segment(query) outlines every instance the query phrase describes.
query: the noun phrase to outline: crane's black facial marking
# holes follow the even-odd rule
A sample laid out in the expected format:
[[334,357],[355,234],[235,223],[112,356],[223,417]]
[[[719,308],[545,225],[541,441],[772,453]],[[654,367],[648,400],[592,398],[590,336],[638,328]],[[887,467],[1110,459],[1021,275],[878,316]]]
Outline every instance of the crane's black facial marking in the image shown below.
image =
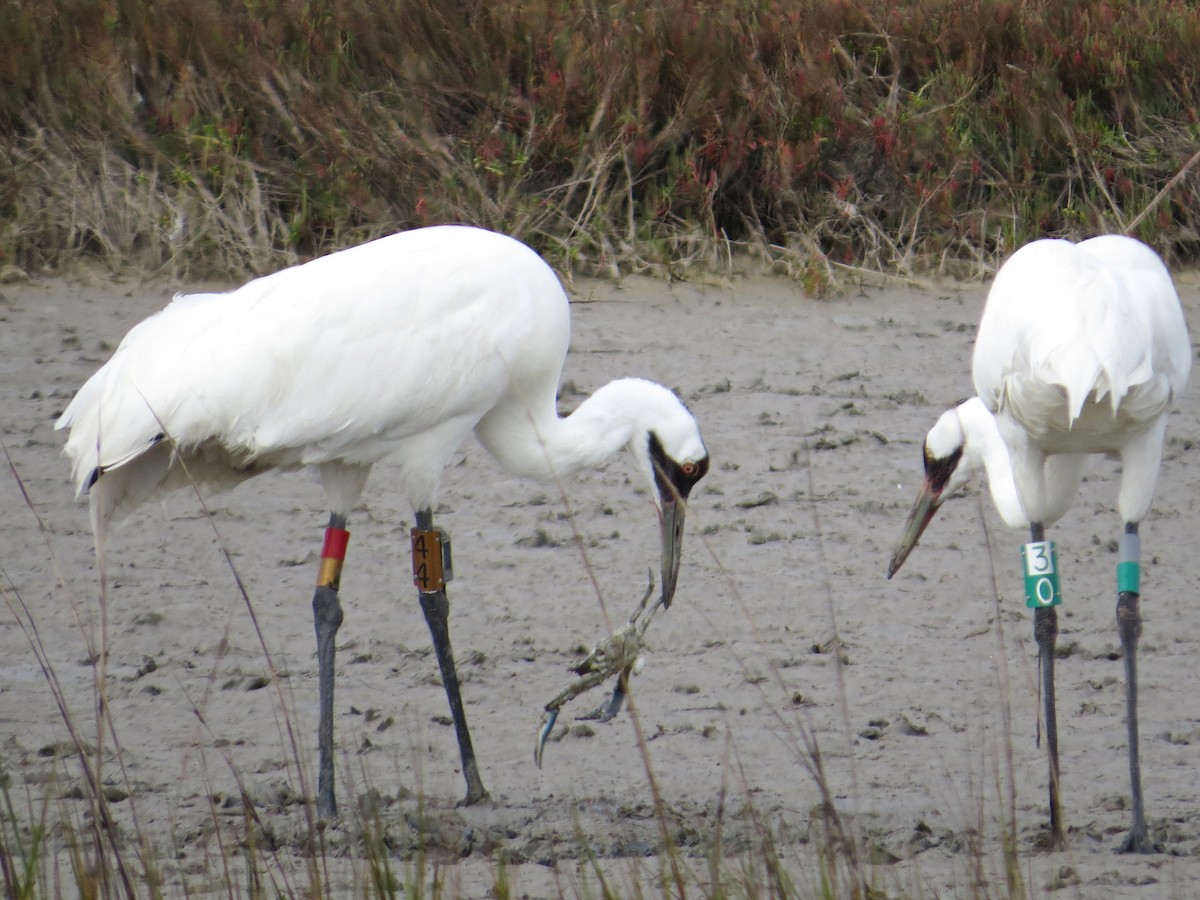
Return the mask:
[[666,454],[657,436],[652,431],[649,435],[649,453],[656,483],[661,497],[665,499],[677,497],[685,500],[694,486],[708,471],[710,462],[708,455],[695,462],[678,463]]
[[924,465],[927,483],[932,491],[939,494],[943,491],[951,476],[959,464],[963,453],[963,448],[959,447],[947,456],[940,458],[934,457],[926,446],[924,452]]

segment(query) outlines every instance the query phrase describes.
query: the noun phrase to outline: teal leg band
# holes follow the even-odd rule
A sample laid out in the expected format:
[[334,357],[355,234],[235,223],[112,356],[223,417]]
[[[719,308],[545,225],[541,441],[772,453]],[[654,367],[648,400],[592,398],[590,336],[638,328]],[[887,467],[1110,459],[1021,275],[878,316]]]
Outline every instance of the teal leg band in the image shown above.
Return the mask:
[[1117,587],[1119,593],[1129,592],[1140,593],[1140,540],[1137,534],[1124,533],[1121,538],[1119,546],[1119,559],[1117,567]]
[[1134,560],[1129,562],[1119,562],[1117,566],[1117,588],[1119,593],[1129,592],[1140,593],[1140,564]]

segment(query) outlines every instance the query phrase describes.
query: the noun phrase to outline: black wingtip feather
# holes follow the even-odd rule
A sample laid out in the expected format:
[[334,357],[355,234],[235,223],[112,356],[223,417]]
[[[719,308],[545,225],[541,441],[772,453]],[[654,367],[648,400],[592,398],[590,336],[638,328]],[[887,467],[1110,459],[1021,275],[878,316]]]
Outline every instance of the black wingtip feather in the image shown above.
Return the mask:
[[[85,492],[91,489],[108,468],[112,468],[113,466],[98,466],[92,470],[84,488]],[[158,432],[148,443],[146,449],[153,447],[165,440],[167,435],[163,432]],[[138,454],[145,451],[139,451]]]

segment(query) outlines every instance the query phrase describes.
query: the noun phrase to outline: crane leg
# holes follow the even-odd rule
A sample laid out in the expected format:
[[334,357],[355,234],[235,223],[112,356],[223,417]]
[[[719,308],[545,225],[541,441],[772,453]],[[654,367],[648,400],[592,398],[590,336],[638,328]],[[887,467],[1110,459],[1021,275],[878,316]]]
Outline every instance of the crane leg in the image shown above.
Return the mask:
[[1035,637],[1039,650],[1039,663],[1042,674],[1042,683],[1049,769],[1050,837],[1053,846],[1061,846],[1063,842],[1062,810],[1059,787],[1059,758],[1054,677],[1054,658],[1057,633],[1057,614],[1055,606],[1035,609]]
[[[1039,666],[1041,670],[1049,772],[1050,838],[1051,846],[1060,847],[1064,841],[1059,779],[1059,758],[1054,676],[1055,647],[1058,631],[1057,612],[1054,606],[1036,608],[1034,620],[1034,635],[1039,651]],[[1031,539],[1036,542],[1045,540],[1043,525],[1035,522],[1031,527]]]
[[349,535],[345,528],[346,521],[344,516],[332,513],[325,535],[325,540],[313,603],[314,623],[317,638],[319,709],[318,739],[319,751],[319,772],[317,802],[318,814],[321,818],[331,819],[337,817],[337,807],[335,795],[333,749],[333,730],[335,639],[343,620],[343,614],[338,593],[341,570]]
[[1132,821],[1129,833],[1118,849],[1122,852],[1152,853],[1157,850],[1150,838],[1145,818],[1143,796],[1141,786],[1137,708],[1137,647],[1141,634],[1140,599],[1137,571],[1141,548],[1137,539],[1137,523],[1127,523],[1121,545],[1118,579],[1118,600],[1116,614],[1124,661],[1127,714],[1128,747],[1131,782],[1132,808]]
[[419,601],[431,634],[457,737],[467,791],[462,805],[473,805],[490,799],[481,779],[467,723],[450,639],[448,622],[449,602],[445,588],[449,573],[444,571],[441,533],[434,529],[431,510],[423,510],[416,513],[416,526],[412,531],[414,580],[418,589]]

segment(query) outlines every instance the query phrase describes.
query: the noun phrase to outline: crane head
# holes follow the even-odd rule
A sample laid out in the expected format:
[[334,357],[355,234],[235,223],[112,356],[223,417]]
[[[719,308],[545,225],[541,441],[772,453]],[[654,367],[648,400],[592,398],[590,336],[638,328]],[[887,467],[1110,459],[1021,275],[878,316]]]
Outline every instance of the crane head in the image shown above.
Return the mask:
[[942,414],[928,434],[923,445],[924,478],[890,562],[887,575],[889,579],[897,572],[907,558],[943,502],[967,483],[972,471],[971,454],[967,453],[966,440],[958,408],[956,407]]
[[653,431],[648,434],[647,448],[660,518],[662,553],[661,564],[663,605],[669,607],[675,590],[680,564],[687,498],[692,488],[709,470],[709,458],[696,430],[695,441],[688,441],[683,445],[687,448],[676,456],[666,450],[662,439]]

